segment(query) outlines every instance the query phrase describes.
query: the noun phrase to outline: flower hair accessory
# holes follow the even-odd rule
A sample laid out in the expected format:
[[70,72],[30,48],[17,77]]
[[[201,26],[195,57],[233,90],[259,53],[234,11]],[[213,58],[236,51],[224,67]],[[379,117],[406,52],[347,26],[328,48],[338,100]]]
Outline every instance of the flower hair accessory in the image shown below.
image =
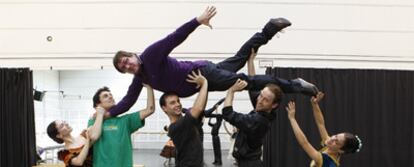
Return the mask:
[[356,152],[360,152],[360,151],[362,147],[362,141],[356,134],[355,137],[357,139],[358,143],[358,150],[357,148]]

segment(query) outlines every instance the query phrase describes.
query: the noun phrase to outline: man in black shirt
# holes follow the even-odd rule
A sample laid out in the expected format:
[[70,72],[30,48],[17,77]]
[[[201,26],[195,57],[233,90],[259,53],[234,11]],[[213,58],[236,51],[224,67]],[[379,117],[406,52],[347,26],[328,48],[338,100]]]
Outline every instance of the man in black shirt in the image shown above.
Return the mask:
[[194,71],[189,77],[188,81],[197,84],[200,89],[199,93],[192,107],[183,117],[182,112],[182,106],[180,102],[179,98],[176,93],[166,93],[161,96],[160,101],[160,105],[163,110],[169,118],[171,123],[168,128],[168,135],[173,141],[176,147],[177,152],[176,159],[176,167],[199,167],[203,166],[203,152],[202,143],[200,137],[200,133],[198,129],[201,123],[199,117],[201,117],[205,107],[207,98],[207,92],[208,86],[206,78],[203,77],[200,72],[197,75]]
[[264,138],[271,126],[271,122],[275,117],[274,109],[278,107],[282,94],[280,87],[274,84],[269,84],[264,88],[261,91],[257,99],[254,110],[247,114],[238,113],[234,111],[232,105],[235,92],[243,90],[244,87],[247,86],[247,81],[239,80],[228,90],[222,111],[223,118],[231,124],[235,126],[240,130],[236,137],[233,154],[238,163],[239,167],[262,167],[263,165],[262,161],[260,158],[262,154],[262,147]]

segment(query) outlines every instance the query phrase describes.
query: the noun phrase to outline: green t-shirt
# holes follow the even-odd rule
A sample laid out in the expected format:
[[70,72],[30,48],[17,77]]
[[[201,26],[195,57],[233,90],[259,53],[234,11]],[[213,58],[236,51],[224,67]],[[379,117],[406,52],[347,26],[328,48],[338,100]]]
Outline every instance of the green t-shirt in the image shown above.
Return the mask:
[[[94,143],[93,148],[93,166],[102,167],[133,167],[132,152],[131,134],[140,128],[144,126],[145,122],[144,120],[141,120],[139,112],[134,112],[136,113],[127,114],[123,116],[107,119],[103,122],[102,129],[102,133],[99,139]],[[93,125],[95,121],[93,118],[88,121],[88,127]]]

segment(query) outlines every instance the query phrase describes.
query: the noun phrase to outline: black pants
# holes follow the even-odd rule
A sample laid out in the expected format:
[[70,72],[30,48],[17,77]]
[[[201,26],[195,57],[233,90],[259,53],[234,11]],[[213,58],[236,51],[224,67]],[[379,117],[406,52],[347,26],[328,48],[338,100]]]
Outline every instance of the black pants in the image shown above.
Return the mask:
[[235,73],[239,70],[245,65],[251,53],[251,48],[258,50],[260,46],[266,44],[270,38],[264,35],[264,33],[256,33],[242,46],[235,56],[228,58],[223,61],[216,64],[210,62],[205,66],[200,69],[201,73],[205,76],[208,81],[209,87],[208,86],[209,91],[225,91],[233,85],[237,79],[241,79],[247,81],[249,85],[244,89],[256,91],[262,89],[269,83],[273,83],[280,86],[282,90],[286,93],[300,93],[300,85],[297,84],[285,79],[264,75],[247,76],[246,74],[242,73]]

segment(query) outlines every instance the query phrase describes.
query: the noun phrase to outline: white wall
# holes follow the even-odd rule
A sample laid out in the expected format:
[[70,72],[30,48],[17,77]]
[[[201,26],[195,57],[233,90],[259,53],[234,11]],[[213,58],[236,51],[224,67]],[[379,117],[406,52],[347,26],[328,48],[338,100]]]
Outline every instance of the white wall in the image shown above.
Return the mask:
[[47,136],[46,132],[46,128],[48,124],[57,119],[63,119],[63,114],[61,110],[61,94],[56,91],[60,89],[59,72],[57,71],[33,71],[33,85],[35,89],[42,91],[46,91],[45,95],[42,101],[34,101],[35,111],[35,117],[36,139],[37,145],[42,146],[50,146],[55,145],[53,141]]

